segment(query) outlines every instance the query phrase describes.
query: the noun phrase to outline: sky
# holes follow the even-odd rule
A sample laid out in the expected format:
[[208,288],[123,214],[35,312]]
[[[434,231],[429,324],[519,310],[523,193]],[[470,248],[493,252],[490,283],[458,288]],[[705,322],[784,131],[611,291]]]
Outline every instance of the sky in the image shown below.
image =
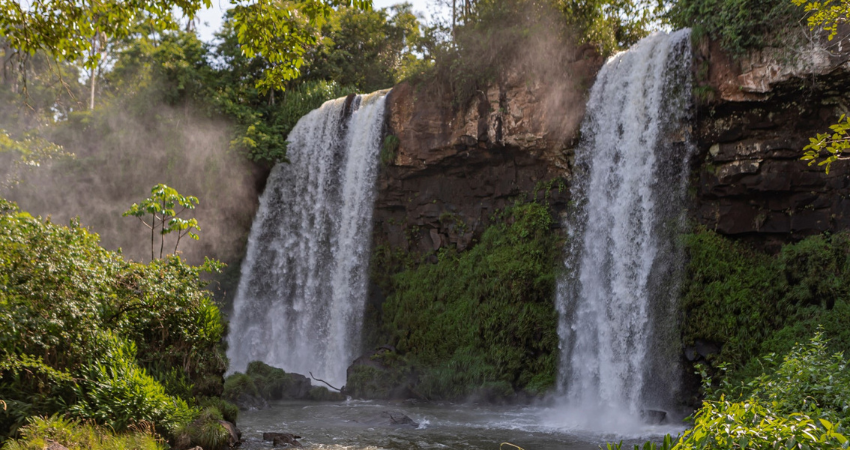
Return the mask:
[[[212,0],[212,8],[202,10],[198,15],[199,21],[198,30],[200,38],[206,42],[212,42],[214,38],[214,33],[220,28],[225,10],[229,9],[231,5],[230,0]],[[421,13],[427,19],[433,11],[435,4],[435,0],[406,0],[413,5],[414,12]],[[378,9],[394,5],[402,2],[404,0],[373,0],[373,8]]]

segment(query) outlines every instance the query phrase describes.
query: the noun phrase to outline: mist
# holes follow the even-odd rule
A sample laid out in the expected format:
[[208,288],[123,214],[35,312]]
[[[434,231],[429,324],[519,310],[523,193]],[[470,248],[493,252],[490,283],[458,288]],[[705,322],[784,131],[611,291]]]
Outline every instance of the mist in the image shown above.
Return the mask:
[[[84,226],[100,235],[102,245],[109,250],[121,250],[126,258],[140,262],[149,262],[151,252],[150,231],[135,217],[121,216],[134,203],[149,197],[151,188],[160,182],[173,187],[183,195],[197,196],[200,202],[196,209],[184,212],[180,217],[197,219],[201,228],[198,242],[185,237],[180,241],[179,254],[190,264],[200,264],[207,256],[235,265],[241,257],[267,171],[230,150],[231,126],[226,120],[206,117],[187,105],[175,107],[164,104],[135,109],[132,103],[121,101],[72,117],[48,130],[49,138],[76,156],[49,161],[40,167],[30,168],[20,174],[20,183],[0,194],[18,203],[22,210],[48,218],[55,223],[64,224],[77,216]],[[168,235],[165,244],[165,253],[173,253],[176,236]],[[155,248],[158,257],[160,244],[157,232]]]

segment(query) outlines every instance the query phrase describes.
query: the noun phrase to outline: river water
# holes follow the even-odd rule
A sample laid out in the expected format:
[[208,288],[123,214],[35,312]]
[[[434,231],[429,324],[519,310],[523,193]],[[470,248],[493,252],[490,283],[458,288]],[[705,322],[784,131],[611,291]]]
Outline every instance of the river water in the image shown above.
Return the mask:
[[[678,435],[685,427],[674,425],[624,427],[622,433],[612,431],[600,432],[576,431],[580,425],[571,426],[559,406],[502,406],[440,403],[414,404],[351,400],[344,403],[291,401],[272,403],[268,409],[240,412],[237,425],[243,433],[243,450],[271,448],[273,443],[262,441],[262,432],[286,432],[302,436],[301,443],[307,448],[330,449],[391,449],[406,450],[447,449],[498,450],[501,444],[507,442],[528,450],[597,450],[608,442],[618,442],[622,440],[629,445],[649,440],[660,441],[664,434]],[[417,422],[419,426],[388,425],[389,420],[380,416],[384,412],[391,412],[396,418],[402,413]],[[504,450],[516,449],[505,445]]]

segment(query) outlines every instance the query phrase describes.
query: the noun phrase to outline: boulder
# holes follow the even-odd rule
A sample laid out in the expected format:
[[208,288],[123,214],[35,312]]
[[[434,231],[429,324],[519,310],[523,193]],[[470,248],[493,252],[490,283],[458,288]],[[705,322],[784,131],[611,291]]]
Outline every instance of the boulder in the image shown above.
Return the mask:
[[274,447],[302,447],[302,445],[296,440],[301,438],[301,436],[295,435],[290,433],[272,432],[263,432],[263,441],[272,441]]
[[418,428],[419,424],[406,415],[402,413],[398,412],[392,412],[386,411],[381,413],[381,417],[386,420],[387,425],[394,426],[404,426],[412,428]]
[[231,448],[239,446],[241,443],[241,438],[242,434],[240,430],[232,423],[223,420],[219,420],[219,424],[227,430],[230,436],[228,444]]
[[241,410],[259,410],[268,407],[268,402],[261,397],[252,395],[248,393],[241,393],[234,399],[231,401]]
[[310,392],[313,387],[309,378],[304,375],[293,373],[288,373],[291,380],[290,384],[283,394],[283,398],[288,399],[305,399],[310,398]]
[[415,381],[414,376],[404,361],[392,346],[382,346],[359,357],[348,367],[346,385],[343,390],[342,394],[357,398],[376,399],[403,399],[413,396],[411,387]]
[[51,440],[47,440],[48,444],[48,445],[45,450],[69,450],[68,448],[63,445]]
[[646,410],[642,410],[640,415],[642,420],[646,423],[652,425],[658,425],[666,423],[667,419],[667,412],[662,410],[644,409]]

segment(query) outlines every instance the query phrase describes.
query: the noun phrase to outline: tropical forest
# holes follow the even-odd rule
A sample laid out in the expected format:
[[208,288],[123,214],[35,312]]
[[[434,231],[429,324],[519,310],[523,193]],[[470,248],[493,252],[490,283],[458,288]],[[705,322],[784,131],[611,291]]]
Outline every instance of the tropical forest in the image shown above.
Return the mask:
[[0,0],[0,450],[204,450],[296,448],[323,450],[822,450],[850,447],[850,0]]

